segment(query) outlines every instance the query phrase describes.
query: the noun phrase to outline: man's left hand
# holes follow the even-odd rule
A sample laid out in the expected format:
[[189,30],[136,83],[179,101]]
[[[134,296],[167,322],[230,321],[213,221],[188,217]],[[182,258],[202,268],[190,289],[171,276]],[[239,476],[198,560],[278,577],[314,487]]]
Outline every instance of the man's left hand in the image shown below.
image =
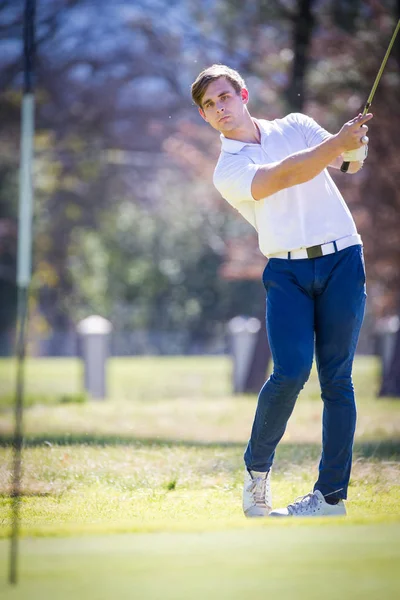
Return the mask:
[[347,173],[350,174],[354,174],[358,172],[358,171],[362,169],[364,162],[365,161],[352,161],[351,163],[350,161],[349,167]]
[[349,162],[361,162],[365,160],[367,156],[368,152],[368,142],[369,140],[367,136],[363,136],[362,140],[364,145],[361,147],[355,150],[344,152],[342,156],[344,161]]

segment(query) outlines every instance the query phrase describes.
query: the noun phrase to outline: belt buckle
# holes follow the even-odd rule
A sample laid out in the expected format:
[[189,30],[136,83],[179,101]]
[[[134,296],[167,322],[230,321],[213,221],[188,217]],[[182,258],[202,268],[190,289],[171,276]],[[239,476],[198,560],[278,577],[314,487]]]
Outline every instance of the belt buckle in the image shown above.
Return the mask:
[[323,256],[322,247],[321,245],[317,245],[307,248],[306,249],[308,259],[321,257]]

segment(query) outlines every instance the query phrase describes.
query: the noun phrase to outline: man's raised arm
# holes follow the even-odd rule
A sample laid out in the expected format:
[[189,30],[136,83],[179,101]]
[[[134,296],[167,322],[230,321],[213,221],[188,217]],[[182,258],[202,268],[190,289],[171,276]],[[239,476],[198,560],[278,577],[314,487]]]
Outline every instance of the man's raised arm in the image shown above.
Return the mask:
[[252,182],[251,191],[254,200],[258,201],[279,191],[311,180],[329,165],[336,166],[336,161],[342,153],[362,147],[364,144],[361,140],[366,130],[360,127],[374,116],[370,113],[364,116],[359,115],[344,125],[338,133],[327,139],[315,147],[297,152],[278,162],[260,166]]

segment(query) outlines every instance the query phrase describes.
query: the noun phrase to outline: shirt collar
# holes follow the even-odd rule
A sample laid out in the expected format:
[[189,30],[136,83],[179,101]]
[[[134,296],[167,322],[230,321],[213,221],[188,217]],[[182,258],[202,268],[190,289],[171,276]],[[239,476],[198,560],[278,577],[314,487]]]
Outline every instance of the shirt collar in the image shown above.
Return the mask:
[[[248,146],[259,145],[255,143],[253,143],[240,141],[227,138],[221,133],[220,137],[222,148],[222,150],[228,153],[233,154],[237,154],[241,151],[243,147]],[[258,126],[261,134],[261,139],[266,132],[266,129],[260,121],[256,119],[254,119]]]
[[239,153],[244,146],[248,145],[248,143],[237,140],[235,140],[227,138],[222,134],[220,136],[222,148],[222,150],[231,154],[235,154]]

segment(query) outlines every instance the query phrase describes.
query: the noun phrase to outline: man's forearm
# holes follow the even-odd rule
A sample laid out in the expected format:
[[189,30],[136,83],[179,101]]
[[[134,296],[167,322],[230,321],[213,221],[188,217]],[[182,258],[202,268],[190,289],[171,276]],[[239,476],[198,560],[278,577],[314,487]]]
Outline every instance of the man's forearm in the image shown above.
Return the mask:
[[278,162],[261,166],[258,170],[253,180],[251,191],[254,199],[259,200],[275,193],[283,189],[306,182],[312,179],[332,162],[343,152],[343,148],[337,135],[334,135],[315,147],[297,152]]

